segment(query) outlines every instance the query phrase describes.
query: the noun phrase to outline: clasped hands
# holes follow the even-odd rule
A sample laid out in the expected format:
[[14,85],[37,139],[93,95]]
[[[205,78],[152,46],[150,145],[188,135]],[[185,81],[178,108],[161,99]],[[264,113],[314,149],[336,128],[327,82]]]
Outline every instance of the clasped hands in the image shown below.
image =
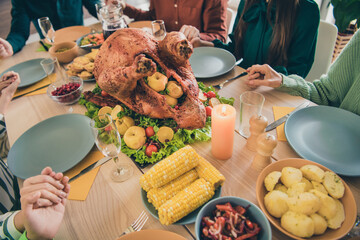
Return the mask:
[[70,189],[69,178],[61,173],[55,173],[50,167],[46,167],[41,173],[42,174],[29,178],[24,181],[22,189],[20,190],[21,200],[21,210],[15,217],[15,225],[18,230],[22,232],[26,230],[28,239],[52,239],[56,234],[61,224],[64,215],[66,202]]

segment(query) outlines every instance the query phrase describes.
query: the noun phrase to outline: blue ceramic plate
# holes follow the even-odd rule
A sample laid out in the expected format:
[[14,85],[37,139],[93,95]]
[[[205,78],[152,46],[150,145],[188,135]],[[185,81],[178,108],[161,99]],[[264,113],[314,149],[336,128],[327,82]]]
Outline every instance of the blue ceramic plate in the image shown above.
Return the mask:
[[198,78],[207,78],[216,77],[224,74],[228,72],[234,68],[236,60],[232,53],[220,48],[210,47],[200,47],[195,49],[189,60],[195,77]]
[[245,215],[252,221],[256,223],[260,226],[261,230],[257,238],[259,240],[271,240],[272,234],[271,227],[269,222],[264,213],[256,205],[249,201],[245,199],[237,197],[229,196],[224,196],[210,201],[202,207],[196,219],[195,227],[196,239],[201,239],[200,236],[201,231],[200,226],[201,228],[201,222],[202,218],[206,216],[210,216],[215,209],[216,209],[216,205],[220,204],[231,203],[233,207],[239,205],[245,207],[250,206]]
[[319,163],[327,167],[336,173],[347,176],[360,176],[360,149],[359,145],[360,141],[360,116],[345,110],[338,108],[326,106],[315,106],[302,109],[295,112],[289,117],[285,124],[285,134],[289,143],[296,152],[303,158]]
[[40,63],[44,58],[36,58],[38,59],[34,59],[20,63],[9,68],[2,73],[1,72],[0,78],[1,78],[3,74],[9,71],[13,71],[18,73],[20,75],[21,81],[21,82],[18,87],[25,87],[35,83],[41,80],[47,76],[42,67]]
[[[141,194],[142,200],[144,205],[147,210],[154,218],[159,219],[158,214],[158,212],[152,204],[148,202],[147,195],[146,190],[145,192],[142,188],[141,190]],[[175,223],[173,224],[178,225],[182,225],[194,223],[199,212],[201,208],[200,206],[199,208],[198,208],[192,212]],[[220,197],[222,188],[220,187],[215,190],[215,193],[211,200]]]
[[94,144],[94,138],[91,131],[89,118],[83,115],[77,114],[66,114],[53,117],[45,120],[35,125],[18,138],[10,150],[8,156],[8,165],[11,171],[18,177],[24,179],[39,174],[44,167],[49,166],[56,172],[64,172],[70,169],[83,159],[90,151]]

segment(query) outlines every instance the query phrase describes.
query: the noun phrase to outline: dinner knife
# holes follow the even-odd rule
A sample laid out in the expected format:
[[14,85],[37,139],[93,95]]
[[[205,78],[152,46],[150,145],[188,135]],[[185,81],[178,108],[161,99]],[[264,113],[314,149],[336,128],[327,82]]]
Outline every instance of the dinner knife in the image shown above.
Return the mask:
[[113,158],[110,157],[105,157],[101,159],[96,162],[95,162],[89,166],[84,169],[76,175],[70,179],[70,182],[76,179],[84,174],[105,163],[111,159]]
[[310,102],[308,101],[306,101],[298,106],[291,112],[282,117],[270,124],[265,128],[265,132],[271,131],[272,130],[276,128],[276,127],[280,125],[287,120],[290,115],[300,109],[304,108],[308,106]]

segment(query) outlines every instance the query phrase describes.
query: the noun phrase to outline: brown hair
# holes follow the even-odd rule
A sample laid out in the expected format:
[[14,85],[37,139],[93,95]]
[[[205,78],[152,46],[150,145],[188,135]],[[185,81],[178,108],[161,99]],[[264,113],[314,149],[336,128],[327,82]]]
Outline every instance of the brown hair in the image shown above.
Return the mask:
[[[273,27],[272,41],[269,47],[268,58],[266,61],[267,64],[272,65],[280,65],[287,66],[288,59],[287,52],[290,44],[293,31],[297,14],[298,4],[299,6],[299,0],[273,0],[269,0],[267,10],[267,20]],[[235,50],[235,54],[239,59],[243,54],[243,40],[247,27],[247,23],[243,20],[243,16],[246,11],[253,5],[263,0],[242,0],[246,2],[245,3],[243,11],[235,31],[235,41],[236,45]],[[276,2],[276,6],[275,21],[273,24],[270,19],[272,18],[271,13],[272,5]]]

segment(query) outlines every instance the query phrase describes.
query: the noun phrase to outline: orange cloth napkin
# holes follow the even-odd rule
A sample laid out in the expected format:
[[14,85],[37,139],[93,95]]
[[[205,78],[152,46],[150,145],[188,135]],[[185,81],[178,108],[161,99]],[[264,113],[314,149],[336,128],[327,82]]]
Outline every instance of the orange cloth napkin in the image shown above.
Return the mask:
[[[18,89],[14,95],[14,97],[25,94],[28,96],[47,93],[46,92],[47,90],[46,86],[53,82],[55,80],[56,76],[55,74],[51,74],[40,81],[34,84],[33,84],[26,88],[22,88]],[[40,89],[36,91],[34,91],[36,89]],[[43,88],[41,89],[38,88]],[[33,90],[34,92],[32,92]],[[28,93],[30,94],[27,94]]]
[[[292,107],[285,107],[273,106],[273,110],[274,116],[275,121],[282,117],[291,112],[296,108]],[[283,123],[276,128],[277,134],[277,139],[280,141],[287,141],[286,137],[285,136],[284,127],[284,123]]]
[[[98,167],[94,169],[81,176],[70,183],[71,188],[70,191],[68,199],[73,200],[77,200],[82,201],[86,200],[87,196],[94,181],[98,172],[100,169],[100,167]],[[105,156],[99,151],[91,151],[84,159],[73,168],[64,173],[64,175],[69,177],[70,178],[74,177],[76,174],[80,173],[83,169],[87,167],[93,163],[103,158]]]

